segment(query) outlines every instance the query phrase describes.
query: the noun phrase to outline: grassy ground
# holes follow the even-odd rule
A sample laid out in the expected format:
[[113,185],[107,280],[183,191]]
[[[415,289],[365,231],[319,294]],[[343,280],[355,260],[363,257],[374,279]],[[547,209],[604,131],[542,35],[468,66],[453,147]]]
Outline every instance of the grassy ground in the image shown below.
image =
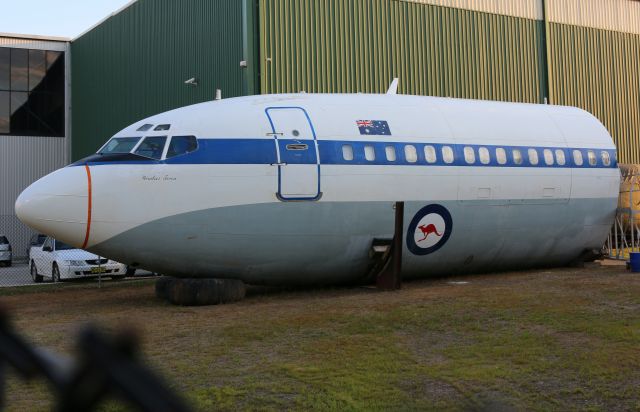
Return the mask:
[[[595,265],[582,269],[557,269],[406,283],[400,292],[379,292],[365,288],[337,289],[254,294],[239,304],[195,308],[175,307],[155,299],[151,282],[97,289],[93,285],[0,296],[0,301],[11,308],[16,326],[35,343],[65,353],[72,353],[74,335],[81,324],[95,320],[109,329],[133,325],[142,332],[145,357],[197,410],[280,409],[363,410],[485,409],[526,410],[639,410],[640,402],[640,274],[630,274],[620,267]],[[42,382],[27,385],[12,377],[8,390],[8,410],[50,410],[50,394]],[[120,406],[110,403],[105,409],[120,410]]]

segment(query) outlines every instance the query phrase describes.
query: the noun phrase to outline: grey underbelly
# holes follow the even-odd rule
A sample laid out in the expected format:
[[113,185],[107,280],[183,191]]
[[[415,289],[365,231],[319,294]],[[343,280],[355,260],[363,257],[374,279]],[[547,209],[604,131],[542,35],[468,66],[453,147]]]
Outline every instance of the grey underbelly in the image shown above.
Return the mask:
[[[169,217],[141,225],[93,247],[89,251],[129,264],[136,263],[143,267],[172,276],[237,278],[249,283],[266,284],[327,284],[354,281],[365,276],[371,265],[369,252],[373,238],[392,238],[394,228],[394,211],[390,202],[293,202],[237,206],[203,210]],[[479,202],[469,205],[454,201],[438,203],[449,209],[453,222],[453,229],[447,242],[437,252],[422,256],[414,255],[403,241],[403,275],[410,278],[565,264],[576,258],[586,249],[600,248],[605,239],[613,219],[616,199],[580,199],[561,204],[542,204],[495,205]],[[406,202],[404,225],[405,231],[416,212],[431,202]]]

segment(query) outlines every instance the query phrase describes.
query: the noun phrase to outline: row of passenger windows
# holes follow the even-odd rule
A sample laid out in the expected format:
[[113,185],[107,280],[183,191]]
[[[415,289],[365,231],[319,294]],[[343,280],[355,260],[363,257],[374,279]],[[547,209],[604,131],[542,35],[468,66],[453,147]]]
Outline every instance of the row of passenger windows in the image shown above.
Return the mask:
[[[546,165],[551,166],[555,165],[564,166],[567,160],[564,149],[542,149],[542,159],[540,159],[538,150],[533,148],[525,149],[512,149],[498,148],[492,149],[485,147],[476,148],[469,146],[463,148],[464,161],[468,164],[481,164],[486,165],[491,163],[491,153],[493,149],[495,161],[500,165],[505,165],[509,160],[517,165],[521,165],[525,162],[535,166],[542,162]],[[452,164],[455,160],[455,154],[452,146],[442,146],[439,154],[435,146],[427,145],[423,149],[425,162],[432,164],[437,163],[439,159],[446,164]],[[587,150],[587,159],[583,159],[583,152],[577,149],[572,151],[573,161],[576,166],[582,166],[586,162],[591,166],[596,166],[598,162],[597,155],[594,150]],[[418,162],[418,151],[415,145],[403,145],[403,149],[405,161],[412,164]],[[385,146],[385,157],[388,162],[397,162],[396,146],[389,145]],[[341,147],[344,160],[349,161],[354,161],[354,149],[352,145],[346,144]],[[377,160],[374,145],[364,145],[364,155],[366,160],[372,162]],[[611,158],[608,151],[600,151],[601,165],[611,166]]]

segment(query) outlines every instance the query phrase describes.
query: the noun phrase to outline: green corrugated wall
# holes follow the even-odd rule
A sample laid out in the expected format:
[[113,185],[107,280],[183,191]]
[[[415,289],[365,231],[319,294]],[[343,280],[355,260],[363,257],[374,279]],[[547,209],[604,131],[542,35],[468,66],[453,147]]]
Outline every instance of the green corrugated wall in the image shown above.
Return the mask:
[[[71,47],[72,75],[72,158],[77,159],[93,152],[118,130],[146,116],[181,106],[214,99],[217,88],[222,89],[225,97],[244,95],[243,70],[238,63],[243,60],[242,11],[242,0],[140,0],[74,41]],[[198,87],[186,86],[183,81],[196,76],[200,82]]]
[[544,102],[546,74],[542,45],[544,28],[542,21],[394,0],[259,0],[260,18],[261,89],[263,93],[299,92],[384,92],[393,77],[400,77],[400,93],[509,101]]
[[592,113],[602,121],[614,138],[618,148],[620,161],[627,163],[640,163],[640,35],[551,23],[549,27],[550,75],[551,101],[555,104],[569,105],[583,108]]

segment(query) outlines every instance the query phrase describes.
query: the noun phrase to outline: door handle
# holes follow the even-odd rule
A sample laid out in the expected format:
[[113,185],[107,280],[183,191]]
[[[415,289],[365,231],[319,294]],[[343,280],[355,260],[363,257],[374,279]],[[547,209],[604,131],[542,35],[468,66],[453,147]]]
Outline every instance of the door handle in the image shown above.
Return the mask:
[[307,144],[288,144],[287,146],[286,144],[286,149],[292,151],[301,151],[309,149]]
[[275,163],[269,164],[272,166],[285,166],[288,164],[283,162],[282,162],[280,163]]

